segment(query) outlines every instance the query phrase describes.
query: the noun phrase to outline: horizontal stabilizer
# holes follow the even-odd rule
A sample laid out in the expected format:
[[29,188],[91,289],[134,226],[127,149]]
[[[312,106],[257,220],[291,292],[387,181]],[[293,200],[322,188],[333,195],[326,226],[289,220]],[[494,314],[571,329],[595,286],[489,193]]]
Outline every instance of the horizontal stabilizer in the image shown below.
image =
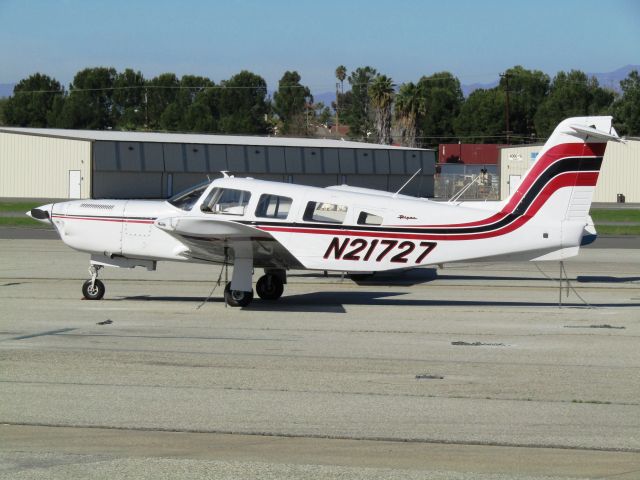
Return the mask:
[[591,137],[607,141],[621,141],[620,137],[616,133],[612,127],[612,133],[606,132],[595,128],[590,126],[578,125],[570,125],[570,128],[576,132]]

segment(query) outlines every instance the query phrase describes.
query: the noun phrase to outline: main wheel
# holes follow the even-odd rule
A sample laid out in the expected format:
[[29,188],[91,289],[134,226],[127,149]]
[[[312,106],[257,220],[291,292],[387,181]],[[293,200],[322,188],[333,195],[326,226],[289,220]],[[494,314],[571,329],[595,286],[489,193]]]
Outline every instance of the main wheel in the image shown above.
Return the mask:
[[82,291],[85,299],[90,300],[98,300],[102,299],[105,293],[105,287],[102,281],[96,279],[92,288],[92,284],[91,280],[87,280],[82,287]]
[[264,300],[277,300],[283,295],[284,287],[282,279],[276,275],[266,274],[261,277],[256,284],[256,291],[259,297]]
[[250,304],[253,298],[253,291],[246,292],[237,290],[231,290],[231,281],[226,286],[224,291],[224,295],[225,301],[229,306],[236,307],[244,307]]

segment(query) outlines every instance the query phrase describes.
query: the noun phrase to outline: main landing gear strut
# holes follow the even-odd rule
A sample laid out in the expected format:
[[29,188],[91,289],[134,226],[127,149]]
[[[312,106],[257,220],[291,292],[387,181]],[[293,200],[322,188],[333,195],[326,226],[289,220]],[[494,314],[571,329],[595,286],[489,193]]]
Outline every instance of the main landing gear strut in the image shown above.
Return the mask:
[[104,283],[97,278],[98,276],[99,270],[104,267],[101,265],[91,264],[89,268],[89,274],[91,275],[91,279],[85,281],[82,287],[83,297],[88,300],[98,300],[102,299],[105,293],[105,287]]

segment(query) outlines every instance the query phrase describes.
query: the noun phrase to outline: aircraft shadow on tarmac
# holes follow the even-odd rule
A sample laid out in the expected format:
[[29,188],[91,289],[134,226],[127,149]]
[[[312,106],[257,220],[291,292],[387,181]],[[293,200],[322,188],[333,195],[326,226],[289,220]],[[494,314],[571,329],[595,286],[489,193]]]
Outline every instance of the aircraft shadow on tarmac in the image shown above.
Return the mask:
[[[541,276],[530,277],[526,276],[496,276],[464,274],[448,274],[438,273],[438,269],[432,268],[428,269],[422,268],[398,272],[377,273],[362,279],[350,278],[347,274],[343,280],[341,275],[332,274],[327,277],[334,279],[339,282],[353,282],[359,285],[365,286],[369,285],[386,286],[410,286],[428,283],[438,280],[443,280],[448,281],[455,280],[480,281],[532,281],[549,282],[549,278]],[[301,278],[318,278],[317,273],[290,274],[290,277]]]
[[602,276],[577,276],[575,281],[582,283],[627,283],[640,282],[640,276],[632,277],[624,277]]
[[[284,296],[277,301],[265,301],[257,298],[245,309],[253,311],[309,312],[326,313],[346,313],[345,306],[362,305],[385,306],[464,307],[558,307],[558,303],[554,301],[543,302],[521,301],[477,300],[421,299],[401,298],[406,292],[381,292],[377,291],[347,292],[330,292],[326,291]],[[115,300],[140,301],[151,301],[202,302],[202,297],[186,297],[148,296],[139,296],[123,297]],[[617,308],[640,307],[640,303],[591,303],[590,307],[603,308]],[[562,308],[589,308],[584,303],[563,301]],[[214,298],[207,301],[213,303],[223,303],[222,298]]]

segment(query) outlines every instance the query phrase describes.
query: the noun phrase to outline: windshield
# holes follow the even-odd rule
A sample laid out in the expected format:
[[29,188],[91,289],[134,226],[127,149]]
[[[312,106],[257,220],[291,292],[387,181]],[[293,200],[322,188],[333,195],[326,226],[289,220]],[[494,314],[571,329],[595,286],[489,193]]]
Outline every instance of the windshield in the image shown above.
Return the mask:
[[172,205],[183,210],[189,211],[201,196],[206,189],[210,185],[210,181],[207,181],[191,187],[178,193],[167,200]]
[[251,196],[250,192],[241,190],[221,188],[214,188],[204,201],[201,207],[201,211],[231,215],[244,215],[245,209],[249,201]]

